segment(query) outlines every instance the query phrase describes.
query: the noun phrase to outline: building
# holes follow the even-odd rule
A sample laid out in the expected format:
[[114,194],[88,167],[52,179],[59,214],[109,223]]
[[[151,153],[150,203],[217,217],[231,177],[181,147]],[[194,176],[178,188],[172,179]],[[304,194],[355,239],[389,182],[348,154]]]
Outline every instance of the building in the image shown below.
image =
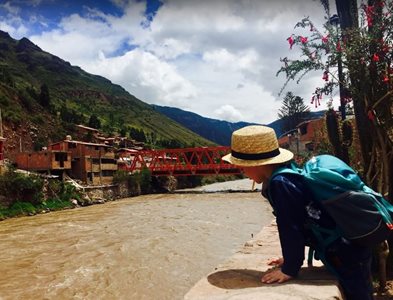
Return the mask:
[[76,125],[77,132],[80,134],[84,134],[85,135],[91,134],[93,136],[100,134],[98,129],[86,126],[79,124],[81,125]]
[[281,135],[278,140],[280,147],[285,148],[297,154],[298,153],[308,151],[314,151],[318,143],[323,137],[325,125],[325,121],[324,117],[319,119],[316,119],[305,121],[299,124],[296,128]]
[[70,136],[67,136],[66,140],[49,145],[49,150],[54,151],[63,151],[72,153],[70,176],[75,179],[79,179],[87,184],[96,185],[104,185],[112,183],[114,173],[118,170],[117,162],[113,148],[105,144],[91,143],[72,140]]
[[15,162],[18,168],[24,170],[37,172],[44,173],[48,173],[52,175],[57,175],[62,177],[64,173],[71,170],[71,152],[67,151],[55,150],[43,150],[45,151],[33,152],[22,152],[17,154]]

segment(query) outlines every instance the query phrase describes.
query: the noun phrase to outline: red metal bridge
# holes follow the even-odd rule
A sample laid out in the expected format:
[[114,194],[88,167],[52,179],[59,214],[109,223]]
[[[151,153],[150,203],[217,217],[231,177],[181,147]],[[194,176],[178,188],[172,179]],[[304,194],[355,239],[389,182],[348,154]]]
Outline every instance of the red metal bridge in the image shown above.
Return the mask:
[[230,152],[230,147],[221,146],[215,147],[203,147],[191,148],[171,149],[149,150],[134,150],[125,151],[119,155],[119,169],[131,172],[139,171],[146,168],[149,169],[154,176],[162,176],[166,175],[181,176],[197,175],[240,174],[241,170],[221,160],[221,157]]

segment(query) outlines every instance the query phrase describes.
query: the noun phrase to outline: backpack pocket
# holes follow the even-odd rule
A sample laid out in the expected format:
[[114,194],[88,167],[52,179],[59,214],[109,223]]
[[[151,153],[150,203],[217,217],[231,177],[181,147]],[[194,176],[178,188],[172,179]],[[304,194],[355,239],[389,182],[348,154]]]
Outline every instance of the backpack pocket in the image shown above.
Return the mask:
[[378,200],[373,195],[363,192],[348,191],[333,198],[321,202],[323,206],[328,213],[334,220],[343,237],[361,246],[372,246],[383,241],[388,237],[390,230],[386,224],[382,215],[376,204]]

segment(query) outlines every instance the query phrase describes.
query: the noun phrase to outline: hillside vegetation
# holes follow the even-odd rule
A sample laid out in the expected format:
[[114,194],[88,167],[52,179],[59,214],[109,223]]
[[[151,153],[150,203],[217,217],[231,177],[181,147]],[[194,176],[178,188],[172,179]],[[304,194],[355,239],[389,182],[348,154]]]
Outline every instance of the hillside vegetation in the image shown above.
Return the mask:
[[[220,145],[224,145],[229,146],[231,142],[231,138],[232,132],[245,126],[251,125],[255,125],[255,123],[239,122],[231,122],[220,120],[203,117],[195,113],[172,107],[154,105],[153,107],[158,111],[163,114],[203,137]],[[268,124],[263,124],[274,129],[278,137],[284,133],[284,119],[280,119]],[[303,120],[316,119],[323,117],[326,111],[320,111],[318,112],[312,112]]]
[[14,153],[20,150],[30,150],[37,149],[51,142],[64,139],[65,135],[75,133],[74,124],[82,124],[87,125],[92,115],[97,116],[101,126],[101,130],[108,134],[120,133],[127,134],[132,130],[143,130],[150,144],[157,146],[173,143],[182,146],[193,146],[212,145],[213,143],[201,137],[155,110],[150,106],[130,94],[121,87],[100,76],[90,74],[58,57],[44,51],[27,39],[16,40],[11,38],[8,33],[0,31],[0,106],[2,114],[4,131],[3,135],[7,140],[5,144],[6,157],[12,157]]

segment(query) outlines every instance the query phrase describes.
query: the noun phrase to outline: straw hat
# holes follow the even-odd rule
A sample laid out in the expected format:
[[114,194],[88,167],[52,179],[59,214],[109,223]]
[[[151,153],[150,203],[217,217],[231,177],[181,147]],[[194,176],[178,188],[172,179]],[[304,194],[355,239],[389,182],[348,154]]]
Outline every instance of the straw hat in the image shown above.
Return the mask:
[[222,157],[223,160],[235,165],[242,166],[256,166],[283,163],[293,159],[293,153],[285,149],[279,148],[277,137],[273,129],[265,126],[255,125],[247,126],[233,132],[231,143],[231,153]]

